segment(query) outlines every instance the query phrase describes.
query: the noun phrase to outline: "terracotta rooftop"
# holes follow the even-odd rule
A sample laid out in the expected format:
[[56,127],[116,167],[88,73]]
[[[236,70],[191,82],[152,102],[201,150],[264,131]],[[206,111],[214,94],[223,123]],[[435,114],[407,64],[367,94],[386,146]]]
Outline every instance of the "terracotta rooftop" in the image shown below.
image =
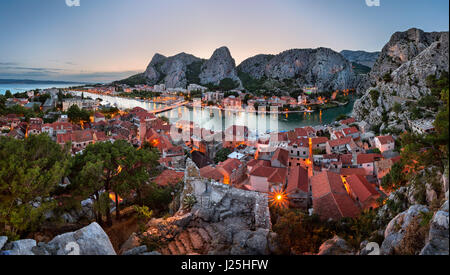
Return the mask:
[[289,194],[297,189],[298,189],[304,192],[308,192],[308,171],[304,168],[300,166],[296,166],[292,168],[291,169],[288,176],[288,185],[286,190]]
[[318,214],[323,219],[330,219],[338,220],[344,217],[356,217],[359,213],[359,209],[349,196],[345,188],[340,175],[332,172],[322,172],[322,173],[312,177],[311,181],[314,213]]
[[343,133],[347,136],[353,134],[359,133],[359,130],[355,127],[351,127],[349,128],[343,129]]
[[334,140],[330,140],[328,143],[331,147],[335,147],[344,145],[349,144],[352,142],[352,138],[350,137],[345,137],[347,138],[343,138]]
[[342,168],[340,172],[343,176],[355,175],[366,176],[367,174],[366,170],[363,168]]
[[382,145],[390,144],[391,143],[395,143],[395,141],[393,137],[391,136],[379,136],[377,137],[376,137],[379,141],[381,144]]
[[277,160],[283,165],[287,167],[289,162],[289,151],[279,148],[278,148],[273,156],[271,160],[273,161]]
[[376,161],[377,159],[381,159],[382,157],[382,155],[378,154],[359,154],[357,157],[357,164],[361,164],[372,163]]
[[228,159],[220,164],[216,167],[224,169],[228,174],[232,174],[233,171],[239,168],[240,164],[241,166],[242,164],[239,160],[235,159]]
[[364,176],[356,175],[351,175],[346,178],[346,180],[351,190],[356,196],[359,200],[360,202],[364,202],[368,199],[372,197],[377,197],[380,195],[376,190],[367,180]]
[[206,166],[200,169],[200,176],[204,178],[211,179],[212,179],[219,182],[224,180],[224,175],[221,173],[215,168],[211,166]]
[[174,185],[184,178],[184,173],[182,172],[178,172],[171,170],[165,170],[154,180],[157,185],[162,186]]

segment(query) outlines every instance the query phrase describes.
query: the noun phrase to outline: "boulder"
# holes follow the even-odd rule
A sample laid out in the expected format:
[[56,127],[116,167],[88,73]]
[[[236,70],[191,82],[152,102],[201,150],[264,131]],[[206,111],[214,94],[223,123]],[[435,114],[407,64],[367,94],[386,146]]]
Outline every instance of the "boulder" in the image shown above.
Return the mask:
[[432,220],[430,225],[430,229],[426,244],[420,253],[420,255],[449,255],[449,222],[448,201],[446,201],[440,211],[436,212]]
[[88,226],[81,229],[77,231],[63,234],[55,237],[48,245],[54,245],[58,248],[56,254],[59,255],[79,254],[80,255],[117,255],[107,235],[103,230],[98,224],[94,222]]
[[140,255],[147,252],[147,248],[144,244],[143,246],[140,246],[129,250],[123,253],[122,255]]
[[354,255],[354,251],[353,250],[347,242],[341,238],[337,236],[336,236],[332,239],[328,240],[325,242],[320,246],[318,255]]
[[413,219],[419,216],[423,213],[428,213],[429,209],[425,206],[421,205],[412,205],[408,210],[403,212],[399,214],[393,219],[389,223],[386,228],[384,233],[385,239],[382,244],[381,249],[381,255],[390,255],[394,254],[399,247],[403,238],[407,228],[411,223]]
[[3,246],[7,243],[8,237],[4,236],[0,236],[0,250],[2,250]]
[[36,241],[31,239],[23,239],[25,240],[20,240],[12,242],[6,245],[4,249],[9,250],[9,255],[35,255],[32,251],[33,247],[37,246],[36,245]]

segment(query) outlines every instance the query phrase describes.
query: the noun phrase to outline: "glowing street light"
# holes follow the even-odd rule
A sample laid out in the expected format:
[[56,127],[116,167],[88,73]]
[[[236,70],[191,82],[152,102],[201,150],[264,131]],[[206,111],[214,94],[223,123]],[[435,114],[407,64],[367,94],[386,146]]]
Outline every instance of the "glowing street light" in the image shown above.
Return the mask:
[[280,208],[288,208],[289,202],[288,194],[284,191],[282,190],[274,190],[273,192],[269,193],[269,199],[271,203],[271,206],[274,206]]

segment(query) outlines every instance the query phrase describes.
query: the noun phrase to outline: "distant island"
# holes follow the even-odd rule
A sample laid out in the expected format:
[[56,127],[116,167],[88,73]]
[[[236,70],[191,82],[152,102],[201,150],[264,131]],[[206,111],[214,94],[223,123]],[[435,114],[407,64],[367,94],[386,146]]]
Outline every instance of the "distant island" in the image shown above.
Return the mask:
[[89,83],[81,82],[76,82],[60,81],[40,80],[19,79],[18,79],[0,79],[0,84],[87,84]]

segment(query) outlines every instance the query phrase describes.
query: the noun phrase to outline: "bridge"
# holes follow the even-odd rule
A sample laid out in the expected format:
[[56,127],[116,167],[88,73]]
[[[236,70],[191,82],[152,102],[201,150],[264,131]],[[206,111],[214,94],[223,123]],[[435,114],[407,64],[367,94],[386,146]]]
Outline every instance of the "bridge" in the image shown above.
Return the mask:
[[179,107],[187,105],[190,102],[186,101],[184,102],[183,102],[173,105],[163,108],[149,111],[149,113],[156,114],[163,113]]

